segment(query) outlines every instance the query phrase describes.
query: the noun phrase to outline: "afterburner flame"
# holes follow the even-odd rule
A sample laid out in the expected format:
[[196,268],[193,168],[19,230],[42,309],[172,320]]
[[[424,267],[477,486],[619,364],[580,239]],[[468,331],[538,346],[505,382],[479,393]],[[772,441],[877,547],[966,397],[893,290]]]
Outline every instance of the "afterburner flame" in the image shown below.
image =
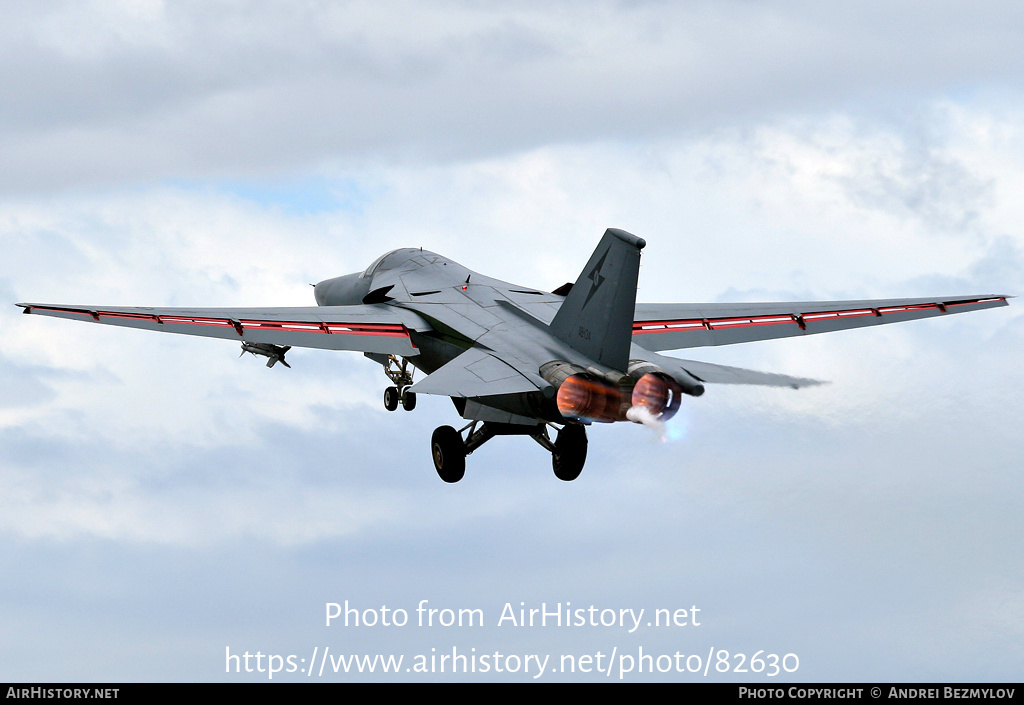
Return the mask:
[[[661,421],[666,421],[674,416],[680,405],[682,390],[676,382],[665,374],[655,372],[645,374],[637,381],[633,389],[631,398],[632,408],[644,408],[652,418]],[[627,412],[627,419],[642,423],[647,422],[631,418]]]
[[557,407],[562,416],[600,422],[612,422],[623,419],[621,397],[618,389],[595,378],[586,373],[578,373],[568,377],[559,386],[556,398]]

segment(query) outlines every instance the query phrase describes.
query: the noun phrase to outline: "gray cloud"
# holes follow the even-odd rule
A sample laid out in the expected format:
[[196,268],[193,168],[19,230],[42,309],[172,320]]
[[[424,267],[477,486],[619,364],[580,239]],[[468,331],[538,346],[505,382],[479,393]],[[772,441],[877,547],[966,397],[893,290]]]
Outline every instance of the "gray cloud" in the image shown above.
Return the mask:
[[1013,67],[1021,64],[1020,9],[1002,2],[964,7],[958,3],[885,4],[826,9],[812,3],[714,3],[569,6],[552,13],[548,7],[525,5],[513,10],[453,2],[427,10],[418,5],[304,4],[300,7],[195,3],[107,6],[24,7],[7,26],[4,63],[20,66],[0,86],[7,98],[0,115],[6,164],[4,190],[37,190],[202,174],[244,175],[266,170],[288,172],[331,159],[448,160],[507,154],[551,143],[644,138],[759,119],[766,115],[828,110],[840,106],[901,112],[919,97],[993,85],[1020,87]]

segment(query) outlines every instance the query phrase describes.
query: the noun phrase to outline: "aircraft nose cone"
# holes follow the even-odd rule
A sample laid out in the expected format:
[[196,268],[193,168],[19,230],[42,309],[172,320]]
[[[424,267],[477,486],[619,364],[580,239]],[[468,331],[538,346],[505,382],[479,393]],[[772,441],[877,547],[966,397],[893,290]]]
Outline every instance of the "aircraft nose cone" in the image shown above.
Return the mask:
[[314,285],[314,297],[317,304],[321,306],[325,305],[324,302],[325,291],[327,282],[326,280],[318,283]]

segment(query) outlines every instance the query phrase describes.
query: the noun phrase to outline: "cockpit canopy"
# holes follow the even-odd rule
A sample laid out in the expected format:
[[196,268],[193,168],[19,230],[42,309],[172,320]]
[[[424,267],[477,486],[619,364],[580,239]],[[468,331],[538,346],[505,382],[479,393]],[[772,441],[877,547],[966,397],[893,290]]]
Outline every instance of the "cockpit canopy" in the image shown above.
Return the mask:
[[[382,255],[372,262],[360,276],[363,278],[371,278],[379,272],[386,271],[403,262],[413,253],[417,253],[421,251],[416,248],[399,248],[386,253]],[[407,255],[402,257],[396,256],[400,254]]]

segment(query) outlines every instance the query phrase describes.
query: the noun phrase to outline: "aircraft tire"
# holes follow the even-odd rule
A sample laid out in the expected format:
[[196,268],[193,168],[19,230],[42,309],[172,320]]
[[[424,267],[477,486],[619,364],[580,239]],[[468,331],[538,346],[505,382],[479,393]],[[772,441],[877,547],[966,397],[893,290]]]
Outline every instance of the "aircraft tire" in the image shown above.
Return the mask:
[[416,393],[406,390],[401,393],[401,399],[402,405],[405,411],[412,411],[416,406]]
[[445,483],[454,483],[459,481],[464,477],[466,455],[465,446],[459,432],[449,425],[436,428],[432,436],[431,446],[433,461],[438,475]]
[[399,402],[399,396],[397,388],[393,386],[386,388],[384,392],[384,407],[389,411],[394,411],[398,408]]
[[572,481],[578,478],[582,471],[586,460],[588,443],[584,426],[574,424],[567,424],[558,433],[555,443],[556,450],[552,453],[552,464],[554,472],[557,478],[563,481]]

